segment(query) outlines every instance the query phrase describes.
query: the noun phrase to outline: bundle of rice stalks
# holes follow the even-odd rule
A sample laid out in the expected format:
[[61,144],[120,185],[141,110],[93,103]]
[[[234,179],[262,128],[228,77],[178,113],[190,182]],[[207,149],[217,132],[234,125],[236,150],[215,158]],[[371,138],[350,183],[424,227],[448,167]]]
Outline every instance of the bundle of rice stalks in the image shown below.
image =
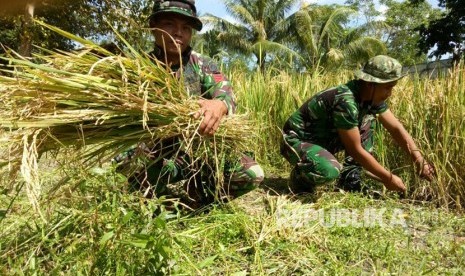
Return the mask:
[[154,144],[158,141],[174,137],[180,137],[186,152],[193,152],[203,158],[210,158],[212,152],[217,154],[219,143],[222,151],[236,152],[244,150],[253,125],[242,116],[231,116],[223,119],[221,126],[213,137],[206,137],[199,135],[197,130],[202,120],[193,118],[192,114],[199,109],[197,99],[189,96],[183,85],[182,76],[180,80],[162,64],[146,54],[140,53],[123,40],[128,48],[127,53],[115,55],[90,41],[85,40],[51,26],[37,22],[59,33],[84,45],[83,49],[74,52],[52,51],[42,49],[45,54],[35,55],[34,62],[16,55],[6,58],[12,67],[8,70],[3,70],[4,75],[0,75],[0,149],[6,149],[0,159],[0,167],[8,164],[12,169],[21,167],[22,176],[30,183],[37,183],[37,160],[44,152],[67,147],[80,148],[79,158],[86,167],[94,166],[96,162],[107,161],[119,153],[138,143]]

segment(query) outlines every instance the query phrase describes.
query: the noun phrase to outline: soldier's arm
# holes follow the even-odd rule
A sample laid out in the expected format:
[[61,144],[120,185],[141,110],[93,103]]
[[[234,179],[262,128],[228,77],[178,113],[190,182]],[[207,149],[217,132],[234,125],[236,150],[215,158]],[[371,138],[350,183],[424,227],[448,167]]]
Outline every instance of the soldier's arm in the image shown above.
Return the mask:
[[402,191],[406,190],[405,186],[401,179],[387,170],[368,152],[364,149],[360,141],[361,141],[360,133],[358,128],[356,127],[347,130],[345,129],[338,129],[338,133],[341,140],[348,154],[354,158],[360,165],[380,179],[381,179],[384,184],[387,188],[391,190]]
[[234,95],[230,83],[222,73],[218,71],[216,64],[209,60],[205,60],[201,67],[202,73],[201,84],[203,93],[202,94],[205,99],[199,100],[200,110],[193,116],[196,118],[203,116],[199,129],[200,134],[213,135],[219,127],[221,120],[225,115],[234,113],[236,106],[234,99]]
[[203,75],[202,86],[202,90],[207,94],[206,98],[219,100],[222,101],[227,108],[227,114],[231,115],[235,113],[236,109],[236,105],[235,98],[233,90],[231,83],[224,74],[220,72],[216,64],[211,60],[205,60],[205,63],[202,67]]
[[406,130],[402,124],[389,109],[378,116],[379,120],[383,126],[390,134],[399,146],[408,154],[409,154],[412,160],[415,164],[420,175],[422,177],[430,181],[434,178],[434,170],[433,166],[426,161],[411,136]]

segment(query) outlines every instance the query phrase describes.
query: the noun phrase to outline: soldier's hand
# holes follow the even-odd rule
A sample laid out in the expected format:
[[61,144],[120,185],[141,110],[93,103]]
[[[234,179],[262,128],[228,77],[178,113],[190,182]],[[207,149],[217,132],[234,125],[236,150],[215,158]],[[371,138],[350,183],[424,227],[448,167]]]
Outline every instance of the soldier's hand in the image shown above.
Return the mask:
[[202,135],[213,135],[217,130],[220,124],[222,118],[227,114],[228,110],[224,102],[220,100],[212,99],[214,100],[199,100],[198,103],[201,109],[195,113],[194,116],[196,119],[203,116],[201,124],[199,128],[199,133]]
[[405,192],[406,190],[405,184],[403,182],[401,178],[394,174],[391,174],[391,176],[389,180],[385,182],[384,183],[385,187],[390,190],[394,191]]
[[431,182],[434,178],[436,174],[436,173],[435,169],[433,165],[423,160],[423,162],[419,163],[415,163],[417,164],[417,168],[419,172],[420,177],[427,180]]

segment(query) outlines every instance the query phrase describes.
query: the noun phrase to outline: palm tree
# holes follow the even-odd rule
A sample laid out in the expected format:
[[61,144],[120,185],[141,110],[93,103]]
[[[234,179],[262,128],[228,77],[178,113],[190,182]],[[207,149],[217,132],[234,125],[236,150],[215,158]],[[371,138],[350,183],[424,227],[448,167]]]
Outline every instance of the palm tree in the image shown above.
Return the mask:
[[257,64],[261,70],[264,70],[266,62],[272,57],[272,54],[285,53],[293,55],[298,55],[293,50],[286,46],[283,42],[287,35],[286,31],[288,26],[287,14],[291,9],[300,0],[223,0],[226,6],[226,10],[237,21],[233,22],[208,14],[202,18],[208,23],[212,23],[217,30],[219,30],[218,38],[228,50],[248,56],[251,54],[256,58]]
[[218,38],[219,31],[214,29],[205,32],[196,34],[192,39],[192,47],[201,53],[209,56],[214,58],[221,57],[226,54],[220,42],[217,38]]
[[364,35],[368,26],[352,27],[348,27],[350,20],[350,16],[357,12],[349,8],[336,5],[327,6],[309,5],[299,10],[290,17],[291,24],[289,32],[293,38],[297,48],[301,52],[304,66],[312,71],[323,69],[326,71],[339,68],[346,65],[356,65],[364,62],[369,58],[377,54],[386,53],[386,48],[383,42],[378,39]]

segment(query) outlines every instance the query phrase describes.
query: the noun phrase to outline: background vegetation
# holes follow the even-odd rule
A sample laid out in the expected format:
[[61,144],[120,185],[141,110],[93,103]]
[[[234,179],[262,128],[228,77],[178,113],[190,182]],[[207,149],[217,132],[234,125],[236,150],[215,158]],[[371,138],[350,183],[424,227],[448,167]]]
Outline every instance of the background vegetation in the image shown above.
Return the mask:
[[[461,214],[465,196],[463,161],[465,104],[465,69],[463,63],[436,79],[420,78],[414,75],[404,79],[397,85],[389,104],[418,143],[426,157],[435,164],[438,176],[431,184],[417,178],[411,165],[382,132],[376,137],[377,158],[402,177],[408,185],[409,194],[403,199],[384,191],[379,184],[373,183],[373,189],[381,192],[367,194],[345,193],[330,185],[320,188],[313,195],[294,195],[286,186],[289,169],[277,150],[280,140],[280,128],[289,115],[306,99],[318,91],[339,84],[351,78],[353,68],[374,54],[385,53],[395,56],[407,65],[426,59],[427,49],[420,58],[415,54],[422,32],[410,40],[405,38],[403,24],[414,30],[427,23],[424,17],[415,17],[417,7],[404,2],[384,1],[390,7],[381,23],[370,1],[350,1],[344,6],[304,6],[291,15],[283,11],[267,23],[259,15],[272,7],[285,7],[295,1],[244,1],[225,1],[243,20],[230,25],[207,14],[205,19],[221,25],[196,37],[195,48],[217,59],[233,82],[242,113],[248,113],[258,124],[254,127],[261,137],[253,149],[259,162],[265,167],[267,178],[262,187],[229,203],[219,204],[188,214],[175,204],[167,204],[167,199],[148,200],[139,194],[127,192],[127,180],[110,166],[83,169],[70,161],[64,151],[57,159],[43,158],[40,164],[43,191],[39,206],[42,216],[32,208],[24,192],[21,178],[12,187],[6,170],[0,174],[0,275],[46,274],[87,275],[166,275],[253,275],[368,274],[415,274],[422,273],[460,275],[465,271],[465,223]],[[107,1],[98,2],[121,8],[107,9],[106,18],[75,16],[71,19],[89,20],[69,27],[69,32],[112,42],[112,34],[104,30],[106,22],[121,24],[118,30],[142,50],[150,49],[150,41],[142,27],[151,3],[143,1]],[[70,49],[79,46],[51,35],[41,38],[43,31],[34,27],[28,30],[21,25],[23,15],[3,14],[0,28],[2,44],[14,50],[21,49],[23,31],[31,35],[33,44],[46,48]],[[367,208],[386,209],[381,221],[406,221],[395,225],[329,225],[308,215],[310,210],[331,210],[337,208],[363,213]],[[224,30],[243,32],[244,48],[230,49],[235,36],[227,37]],[[435,11],[425,3],[422,12],[443,18],[455,10]],[[87,11],[104,7],[93,1],[74,1]],[[309,25],[306,34],[291,26],[296,23]],[[84,26],[97,28],[96,34],[78,27]],[[361,12],[362,19],[352,18],[353,10]],[[68,183],[57,182],[63,176],[68,176]],[[44,6],[38,5],[36,17]],[[81,10],[77,8],[72,11],[78,16]],[[291,39],[282,37],[290,34],[296,35]],[[49,11],[42,18],[48,22]],[[72,20],[61,15],[57,19]],[[257,32],[265,35],[257,39]],[[32,47],[32,53],[41,49]],[[402,210],[395,215],[392,210]]]

